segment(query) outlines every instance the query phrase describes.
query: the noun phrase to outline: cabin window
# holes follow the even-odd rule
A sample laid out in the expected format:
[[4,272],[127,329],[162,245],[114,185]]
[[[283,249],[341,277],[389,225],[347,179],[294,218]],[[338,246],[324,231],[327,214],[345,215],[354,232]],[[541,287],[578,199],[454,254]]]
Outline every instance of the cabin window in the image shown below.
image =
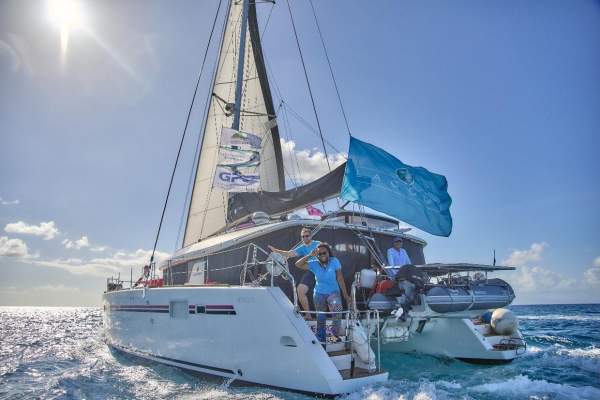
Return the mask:
[[337,243],[339,244],[335,244],[334,249],[339,252],[343,252],[347,251],[347,247],[345,243]]
[[187,319],[189,314],[188,307],[188,302],[186,301],[172,301],[171,300],[169,309],[170,311],[170,317],[174,319]]
[[205,284],[206,280],[207,259],[203,259],[194,261],[189,263],[190,267],[189,266],[190,272],[190,276],[188,280],[188,284],[193,285],[201,285]]

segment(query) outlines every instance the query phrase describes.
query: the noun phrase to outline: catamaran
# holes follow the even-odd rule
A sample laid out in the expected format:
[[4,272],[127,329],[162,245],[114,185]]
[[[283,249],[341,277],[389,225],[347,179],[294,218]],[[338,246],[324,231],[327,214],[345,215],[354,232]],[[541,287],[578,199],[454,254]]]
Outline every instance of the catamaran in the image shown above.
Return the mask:
[[[336,395],[389,379],[381,365],[380,352],[417,352],[478,362],[508,362],[523,352],[524,344],[514,317],[504,307],[514,300],[514,292],[506,281],[488,278],[488,274],[512,268],[469,264],[426,264],[424,253],[425,241],[399,226],[399,219],[429,232],[448,236],[451,228],[445,178],[401,163],[384,151],[352,137],[347,161],[315,181],[286,190],[280,134],[259,33],[256,0],[230,0],[223,24],[205,115],[182,247],[160,264],[151,259],[151,273],[139,285],[109,277],[103,297],[105,337],[109,346],[138,357],[202,373],[250,383],[309,393]],[[309,226],[315,239],[329,243],[340,262],[353,299],[344,312],[327,313],[328,323],[341,319],[341,331],[335,341],[318,342],[314,321],[306,316],[317,312],[299,309],[295,287],[302,271],[294,268],[291,261],[267,250],[269,244],[284,249],[296,244],[301,229]],[[338,197],[347,202],[319,219],[298,217],[293,211]],[[383,252],[400,236],[413,265],[401,266],[387,265]],[[486,318],[486,311],[496,309],[491,318]]]

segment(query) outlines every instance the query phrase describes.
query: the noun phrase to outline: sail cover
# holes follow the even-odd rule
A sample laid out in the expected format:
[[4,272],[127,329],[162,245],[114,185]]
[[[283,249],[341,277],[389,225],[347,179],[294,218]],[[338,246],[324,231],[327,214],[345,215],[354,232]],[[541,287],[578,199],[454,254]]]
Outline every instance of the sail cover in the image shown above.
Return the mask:
[[263,211],[270,215],[283,214],[319,201],[323,201],[337,196],[340,192],[346,163],[344,163],[331,172],[314,181],[299,187],[285,191],[277,192],[269,192],[265,191],[254,193],[239,193],[231,197],[228,209],[229,217],[230,221],[236,221],[256,211]]
[[233,113],[230,105],[235,103],[238,60],[241,45],[245,46],[244,72],[241,105],[240,126],[238,130],[260,136],[262,145],[260,161],[255,167],[255,175],[260,176],[259,190],[275,192],[285,189],[282,158],[279,135],[261,47],[256,13],[255,2],[250,0],[248,15],[248,30],[245,43],[239,44],[243,6],[243,1],[231,1],[223,33],[209,106],[202,135],[202,141],[183,242],[184,246],[194,243],[223,229],[227,223],[227,210],[230,197],[236,196],[221,188],[212,186],[218,162],[221,133],[223,127],[231,128],[233,121]]

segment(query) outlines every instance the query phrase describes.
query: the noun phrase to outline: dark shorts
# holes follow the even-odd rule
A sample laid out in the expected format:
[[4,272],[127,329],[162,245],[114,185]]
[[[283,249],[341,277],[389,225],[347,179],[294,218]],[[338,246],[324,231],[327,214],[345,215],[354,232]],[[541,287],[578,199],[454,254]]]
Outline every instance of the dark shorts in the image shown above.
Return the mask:
[[307,286],[310,290],[314,287],[315,283],[315,278],[314,274],[310,271],[306,271],[302,276],[300,280],[299,284],[303,284]]

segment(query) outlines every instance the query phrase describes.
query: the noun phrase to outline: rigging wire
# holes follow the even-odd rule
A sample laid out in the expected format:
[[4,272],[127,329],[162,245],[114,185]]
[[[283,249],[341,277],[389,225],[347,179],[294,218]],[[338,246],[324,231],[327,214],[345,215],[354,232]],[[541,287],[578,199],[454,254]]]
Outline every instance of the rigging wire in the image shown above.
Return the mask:
[[325,43],[320,26],[318,20],[315,8],[312,0],[309,0],[313,14],[315,22],[319,35],[324,52],[329,68],[332,80],[334,85],[338,100],[342,113],[346,126],[349,135],[351,136],[351,132],[349,124],[338,86],[335,77],[332,66],[326,47]]
[[[303,125],[310,131],[314,133],[318,136],[319,132],[305,119],[287,103],[288,102],[283,101],[284,105],[284,109],[291,113],[292,117],[293,116]],[[340,150],[336,148],[333,144],[326,139],[324,139],[326,144],[332,149],[337,152],[340,157],[346,158]]]
[[273,10],[275,5],[275,1],[273,0],[271,5],[270,10],[265,23],[263,27],[262,32],[260,35],[261,38],[264,37],[265,33],[270,21]]
[[[289,176],[290,180],[294,187],[298,186],[295,178],[294,177],[293,165],[289,165],[291,166],[290,171],[286,171],[285,165],[284,168],[284,172]],[[281,110],[282,112],[283,104],[281,101],[275,114],[279,114],[283,115],[283,112],[280,113]],[[289,154],[290,160],[290,162],[293,156],[293,149],[287,148]],[[284,136],[284,139],[287,135],[282,132]]]
[[294,20],[289,0],[286,0],[287,5],[293,30],[302,65],[304,74],[308,89],[317,125],[323,148],[329,172],[331,172],[331,168],[328,155],[327,150],[323,136],[321,127],[313,95],[312,90],[309,79],[301,48],[299,39]]
[[[289,121],[288,113],[285,107],[285,104],[282,98],[282,107],[283,105],[282,111],[283,119],[288,138],[288,141],[292,142],[291,135],[292,130],[291,125]],[[290,158],[294,161],[296,168],[296,176],[295,174],[297,180],[302,177],[302,170],[300,166],[296,152],[294,149],[290,148]],[[293,171],[293,165],[292,168]]]
[[191,115],[202,76],[208,52],[222,3],[222,0],[219,0],[218,6],[216,11],[211,30],[204,54],[203,59],[193,95],[188,111],[185,124],[182,135],[173,169],[171,175],[169,184],[160,219],[150,260],[151,265],[154,261],[154,257],[167,206],[178,163],[185,138]]

